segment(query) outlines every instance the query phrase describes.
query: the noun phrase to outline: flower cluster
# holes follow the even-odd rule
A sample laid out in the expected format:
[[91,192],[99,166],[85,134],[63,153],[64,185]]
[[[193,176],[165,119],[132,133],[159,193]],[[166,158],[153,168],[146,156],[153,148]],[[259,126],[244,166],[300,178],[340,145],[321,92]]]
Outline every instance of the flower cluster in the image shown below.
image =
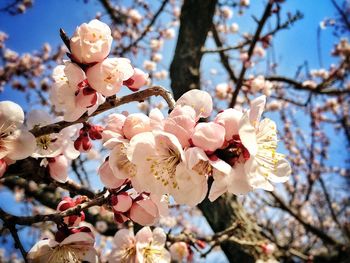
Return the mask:
[[35,137],[29,132],[25,130],[23,126],[24,118],[24,113],[21,107],[17,104],[13,102],[9,101],[1,101],[0,104],[0,178],[4,174],[6,170],[8,165],[11,164],[17,160],[23,159],[29,156],[34,152],[35,146]]
[[[228,109],[221,112],[211,121],[205,122],[200,120],[210,117],[212,109],[212,99],[208,93],[200,90],[191,90],[182,96],[176,103],[175,107],[166,118],[158,109],[152,109],[148,116],[141,113],[131,114],[126,116],[122,114],[112,114],[106,119],[107,124],[102,133],[104,146],[111,151],[108,159],[100,168],[101,179],[107,188],[121,187],[122,184],[130,184],[136,192],[140,194],[137,198],[143,195],[157,196],[159,200],[165,195],[171,195],[177,203],[195,206],[205,198],[208,192],[208,178],[213,177],[214,181],[209,192],[209,199],[213,201],[226,192],[237,194],[244,194],[258,188],[272,191],[274,186],[269,182],[283,182],[287,181],[291,171],[290,166],[282,154],[277,153],[277,135],[276,124],[270,119],[260,120],[265,104],[265,95],[252,101],[250,109],[244,112],[236,109]],[[128,200],[127,212],[132,206]]]
[[62,65],[57,66],[53,72],[54,85],[51,91],[51,102],[55,107],[56,111],[63,112],[65,121],[75,121],[87,111],[89,115],[94,112],[100,104],[104,102],[106,98],[114,95],[120,90],[123,85],[128,87],[131,91],[136,91],[147,83],[148,75],[141,70],[133,67],[129,59],[125,58],[108,58],[112,44],[112,37],[110,28],[104,23],[97,20],[92,20],[87,24],[85,23],[78,27],[70,41],[69,45],[71,61],[67,61]]

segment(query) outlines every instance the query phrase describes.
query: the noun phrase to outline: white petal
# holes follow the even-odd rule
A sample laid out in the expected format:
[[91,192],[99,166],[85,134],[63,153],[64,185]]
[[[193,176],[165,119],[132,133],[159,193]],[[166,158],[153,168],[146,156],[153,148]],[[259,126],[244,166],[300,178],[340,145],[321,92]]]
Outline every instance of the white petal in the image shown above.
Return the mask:
[[21,107],[17,104],[11,101],[1,101],[0,104],[0,132],[3,133],[8,133],[14,131],[14,130],[22,125],[24,121],[24,113]]
[[35,138],[33,134],[27,131],[21,130],[17,130],[10,136],[14,138],[14,139],[11,143],[11,149],[12,149],[7,155],[7,157],[13,160],[18,160],[23,159],[31,155],[34,151],[36,146],[36,142]]
[[249,152],[249,154],[253,156],[257,153],[258,147],[256,137],[256,131],[254,127],[250,124],[248,113],[244,113],[240,121],[239,135],[242,142],[242,143]]
[[264,110],[266,102],[266,96],[264,95],[261,96],[256,98],[252,101],[251,100],[250,106],[249,117],[251,124],[255,127],[256,127],[260,120],[262,113]]

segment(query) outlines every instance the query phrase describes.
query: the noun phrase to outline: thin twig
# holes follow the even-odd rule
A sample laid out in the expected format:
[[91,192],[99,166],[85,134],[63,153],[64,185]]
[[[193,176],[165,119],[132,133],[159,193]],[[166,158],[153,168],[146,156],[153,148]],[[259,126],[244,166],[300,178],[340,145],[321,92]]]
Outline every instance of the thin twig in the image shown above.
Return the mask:
[[164,98],[167,103],[170,110],[174,109],[175,102],[170,92],[160,86],[153,86],[153,87],[118,98],[109,97],[104,103],[99,106],[95,112],[90,115],[90,116],[86,113],[77,120],[72,122],[61,121],[56,123],[45,126],[39,128],[35,128],[29,131],[34,134],[33,135],[37,137],[48,134],[53,133],[58,133],[63,129],[72,125],[79,123],[86,122],[89,118],[97,115],[102,113],[106,111],[117,107],[134,101],[142,101],[149,97],[154,96],[160,96]]

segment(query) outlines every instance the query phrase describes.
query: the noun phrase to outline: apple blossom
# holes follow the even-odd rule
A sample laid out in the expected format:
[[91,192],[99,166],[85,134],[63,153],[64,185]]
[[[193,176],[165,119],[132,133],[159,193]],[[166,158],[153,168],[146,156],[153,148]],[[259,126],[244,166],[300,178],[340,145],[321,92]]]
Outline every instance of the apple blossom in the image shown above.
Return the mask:
[[[63,129],[58,133],[54,133],[40,136],[36,138],[36,147],[31,156],[35,158],[41,158],[46,157],[53,158],[63,154],[70,159],[74,159],[78,157],[80,153],[74,148],[74,144],[71,138],[77,133],[77,129],[82,124],[76,124]],[[54,123],[55,121],[48,113],[42,110],[34,110],[28,113],[27,122],[27,126],[31,129],[36,128]],[[59,120],[60,118],[56,119]]]
[[0,159],[7,158],[7,159],[16,160],[24,159],[32,154],[35,148],[35,137],[29,132],[22,129],[22,125],[24,121],[24,113],[21,107],[17,104],[13,102],[9,101],[1,101],[0,104]]
[[124,81],[126,81],[131,78],[134,74],[134,70],[131,64],[129,59],[123,58],[107,58],[101,62],[96,64],[88,69],[86,74],[89,85],[96,91],[107,97],[114,95],[118,92],[122,86]]
[[239,25],[236,23],[232,23],[229,28],[230,32],[233,33],[237,33],[239,30]]
[[110,146],[111,140],[108,144],[106,142],[113,138],[117,138],[119,140],[117,141],[122,141],[124,137],[123,131],[122,131],[126,116],[122,114],[113,113],[115,114],[110,114],[105,121],[106,125],[103,130],[102,134],[102,138],[103,142],[105,142],[104,146],[112,149],[114,146],[113,142]]
[[70,262],[81,262],[83,261],[91,263],[98,263],[98,258],[97,253],[94,247],[95,240],[93,235],[87,227],[82,228],[74,229],[71,234],[63,238],[63,240],[56,239],[56,240],[49,239],[45,239],[38,242],[31,248],[27,255],[27,259],[30,263],[45,262],[55,263]]
[[231,19],[233,15],[233,13],[232,9],[228,6],[223,6],[220,8],[220,12],[222,16],[226,19]]
[[230,85],[226,83],[221,83],[217,85],[216,84],[215,91],[216,97],[221,100],[224,100],[228,98],[232,91],[232,89]]
[[260,118],[265,105],[266,100],[265,96],[261,96],[252,101],[250,110],[244,113],[240,119],[238,125],[238,134],[234,136],[225,150],[230,152],[231,157],[225,160],[232,166],[230,173],[219,173],[214,175],[214,182],[210,191],[209,198],[211,201],[215,200],[218,196],[227,191],[234,194],[243,194],[257,188],[261,188],[265,190],[272,191],[273,187],[269,181],[277,183],[287,181],[291,172],[291,169],[289,164],[282,154],[276,153],[277,143],[277,135],[275,123],[269,119],[265,119],[260,122]]
[[134,9],[130,9],[128,12],[128,16],[130,17],[132,22],[136,24],[140,23],[141,22],[143,17],[142,16],[139,12],[138,10]]
[[70,46],[72,54],[73,59],[77,62],[87,64],[95,62],[100,62],[107,57],[109,53],[111,48],[112,40],[111,31],[108,25],[98,20],[94,19],[87,24],[85,23],[76,28],[73,36],[70,41]]
[[165,30],[163,36],[164,34],[164,38],[167,39],[173,39],[175,36],[175,32],[173,28],[169,28]]

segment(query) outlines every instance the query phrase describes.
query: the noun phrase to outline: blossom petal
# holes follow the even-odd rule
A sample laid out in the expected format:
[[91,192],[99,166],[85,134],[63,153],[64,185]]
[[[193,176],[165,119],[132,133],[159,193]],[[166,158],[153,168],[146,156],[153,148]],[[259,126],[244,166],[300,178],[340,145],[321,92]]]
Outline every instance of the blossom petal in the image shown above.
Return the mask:
[[242,143],[249,152],[250,155],[253,156],[257,154],[258,148],[256,136],[256,132],[255,128],[251,124],[249,119],[248,112],[244,113],[240,121],[239,135]]

